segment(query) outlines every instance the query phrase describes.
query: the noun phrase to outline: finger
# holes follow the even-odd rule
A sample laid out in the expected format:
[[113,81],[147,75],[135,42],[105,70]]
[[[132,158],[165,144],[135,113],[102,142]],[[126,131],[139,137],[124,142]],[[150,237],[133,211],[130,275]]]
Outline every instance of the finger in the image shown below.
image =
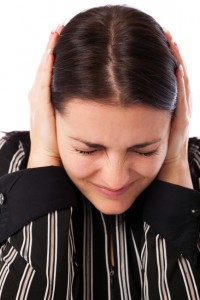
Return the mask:
[[[190,86],[188,74],[186,65],[180,53],[179,49],[177,45],[174,41],[173,39],[172,39],[170,44],[174,54],[175,54],[176,57],[178,62],[179,68],[177,71],[177,76],[181,77],[181,81],[183,81],[184,87],[183,87],[185,95],[185,99],[188,107],[187,108],[190,112],[191,113],[191,105],[192,107],[191,99],[192,101],[191,97]],[[180,88],[179,89],[180,91]]]
[[44,54],[45,56],[45,54],[48,50],[49,49],[54,49],[55,46],[57,41],[58,41],[59,38],[61,33],[64,28],[64,25],[62,24],[60,25],[58,25],[56,29],[57,30],[54,30],[50,33],[49,40],[47,44],[46,49]]
[[55,46],[57,42],[64,27],[64,25],[59,25],[56,30],[51,32],[47,45],[40,64],[38,69],[35,81],[35,85],[37,85],[39,83],[42,88],[47,87],[49,87],[51,83],[52,68],[54,59],[53,52]]
[[183,65],[179,65],[179,66],[176,72],[177,79],[178,91],[178,96],[176,109],[175,114],[177,118],[184,118],[185,114],[186,114],[188,105],[187,104],[187,99],[185,86],[184,77],[184,70],[182,66]]
[[65,25],[61,24],[59,25],[58,25],[56,29],[51,31],[50,36],[49,34],[49,39],[47,44],[45,52],[50,48],[55,46],[55,41],[53,39],[56,35],[57,39],[58,39],[64,27],[64,26]]
[[182,65],[180,65],[176,72],[177,77],[178,91],[178,95],[177,104],[175,112],[175,116],[173,124],[173,130],[177,132],[176,133],[180,132],[182,136],[188,136],[189,132],[189,124],[191,116],[191,108],[188,101],[186,93],[185,85],[184,80],[184,71]]
[[175,113],[173,118],[172,119],[170,135],[170,141],[171,145],[176,145],[177,150],[178,149],[180,148],[179,142],[183,140],[185,138],[184,137],[188,136],[188,123],[189,123],[187,107],[186,102],[186,96],[184,83],[183,74],[183,70],[179,65],[179,67],[176,72],[177,79],[178,95]]
[[49,80],[52,69],[54,57],[53,59],[53,49],[56,43],[58,38],[58,34],[55,33],[55,32],[51,34],[53,35],[50,42],[48,42],[44,53],[42,57],[41,61],[37,70],[35,79],[33,87],[37,87],[39,85],[43,86],[45,85],[49,86],[50,84]]
[[164,34],[165,32],[165,37],[166,37],[169,43],[171,50],[172,48],[173,53],[175,56],[177,60],[179,66],[181,64],[183,66],[184,72],[184,76],[185,80],[187,78],[188,80],[187,72],[187,68],[184,60],[182,56],[179,48],[177,44],[173,38],[170,32],[165,29]]
[[170,47],[171,48],[173,53],[177,60],[178,66],[181,65],[182,65],[184,74],[184,79],[186,95],[187,99],[190,100],[190,86],[188,74],[186,65],[180,51],[178,46],[176,42],[174,40],[170,32],[165,29],[165,31],[164,29],[165,35],[168,40]]
[[56,44],[64,27],[63,23],[62,25],[58,25],[57,29],[52,31],[50,34],[48,43],[47,44],[45,51],[40,64],[41,67],[46,64],[46,55],[48,54],[52,54]]
[[[36,102],[40,99],[44,99],[48,100],[49,103],[50,99],[50,90],[49,88],[51,84],[52,72],[52,70],[54,59],[53,51],[56,44],[59,38],[60,34],[64,27],[64,25],[62,25],[57,27],[56,31],[52,31],[50,35],[49,40],[46,47],[45,53],[44,53],[40,64],[37,72],[34,84],[29,93],[29,103],[36,106]],[[44,106],[46,102],[47,101],[43,101]]]
[[47,58],[48,54],[52,54],[55,46],[59,38],[60,34],[64,27],[64,25],[59,25],[56,30],[51,31],[48,42],[46,46],[45,51],[43,55],[40,63],[38,68],[38,72],[43,68],[41,67],[45,66],[46,62],[46,56]]

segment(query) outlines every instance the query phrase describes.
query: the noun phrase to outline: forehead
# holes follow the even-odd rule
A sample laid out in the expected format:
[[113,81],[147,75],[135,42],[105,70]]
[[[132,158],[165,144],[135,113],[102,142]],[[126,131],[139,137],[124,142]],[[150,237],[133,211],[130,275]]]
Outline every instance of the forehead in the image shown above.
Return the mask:
[[109,143],[109,141],[117,143],[124,140],[126,142],[130,139],[139,142],[150,139],[159,139],[166,134],[170,123],[169,113],[165,111],[153,109],[148,107],[136,104],[128,107],[105,105],[107,104],[101,104],[91,101],[75,100],[77,101],[71,101],[67,104],[66,111],[63,115],[57,115],[58,130],[63,130],[66,134],[75,136],[77,138],[83,138],[94,142]]

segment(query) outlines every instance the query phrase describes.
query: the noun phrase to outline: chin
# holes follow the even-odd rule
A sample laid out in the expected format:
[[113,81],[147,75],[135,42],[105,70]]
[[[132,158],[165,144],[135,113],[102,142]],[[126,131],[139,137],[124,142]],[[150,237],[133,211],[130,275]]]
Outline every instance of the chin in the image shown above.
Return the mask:
[[118,201],[115,202],[115,200],[111,201],[109,199],[108,203],[94,203],[94,202],[89,200],[99,211],[106,215],[117,215],[122,214],[128,210],[131,206],[133,204],[134,200],[132,198],[132,201],[125,203],[126,202],[117,203]]
[[123,195],[113,196],[103,195],[92,191],[88,189],[87,190],[82,189],[81,191],[88,200],[89,201],[90,201],[95,208],[101,212],[106,215],[117,215],[122,214],[128,210],[131,207],[135,200],[141,192],[140,190],[136,191],[132,191],[132,190],[129,191]]

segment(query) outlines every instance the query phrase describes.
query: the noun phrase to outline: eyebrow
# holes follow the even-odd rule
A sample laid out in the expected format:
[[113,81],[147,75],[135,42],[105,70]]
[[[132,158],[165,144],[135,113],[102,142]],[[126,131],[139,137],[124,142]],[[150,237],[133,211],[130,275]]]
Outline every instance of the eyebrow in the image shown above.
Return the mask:
[[[161,141],[161,139],[154,139],[154,140],[147,142],[146,142],[139,144],[134,145],[130,147],[128,147],[128,150],[135,149],[141,149],[151,145],[153,145]],[[92,143],[78,138],[70,137],[68,138],[70,138],[77,141],[82,143],[91,148],[104,148],[106,147],[102,145],[97,143]]]

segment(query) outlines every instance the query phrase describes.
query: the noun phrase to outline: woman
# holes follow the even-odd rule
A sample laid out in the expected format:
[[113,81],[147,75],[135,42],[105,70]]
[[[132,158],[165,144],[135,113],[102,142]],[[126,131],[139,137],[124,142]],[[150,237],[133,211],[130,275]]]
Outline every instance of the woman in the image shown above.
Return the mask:
[[[199,299],[200,281],[199,254],[197,246],[199,224],[200,194],[193,189],[187,156],[188,128],[191,111],[191,101],[188,79],[185,66],[177,46],[168,32],[164,32],[153,18],[135,9],[121,6],[109,6],[92,9],[77,15],[65,26],[60,26],[52,33],[29,96],[31,111],[31,146],[27,169],[3,176],[0,180],[1,204],[1,252],[0,299],[117,299]],[[8,151],[14,144],[4,139],[1,143],[2,155],[12,153],[8,173],[21,169],[24,161],[26,148],[21,140],[17,146],[17,151]]]

